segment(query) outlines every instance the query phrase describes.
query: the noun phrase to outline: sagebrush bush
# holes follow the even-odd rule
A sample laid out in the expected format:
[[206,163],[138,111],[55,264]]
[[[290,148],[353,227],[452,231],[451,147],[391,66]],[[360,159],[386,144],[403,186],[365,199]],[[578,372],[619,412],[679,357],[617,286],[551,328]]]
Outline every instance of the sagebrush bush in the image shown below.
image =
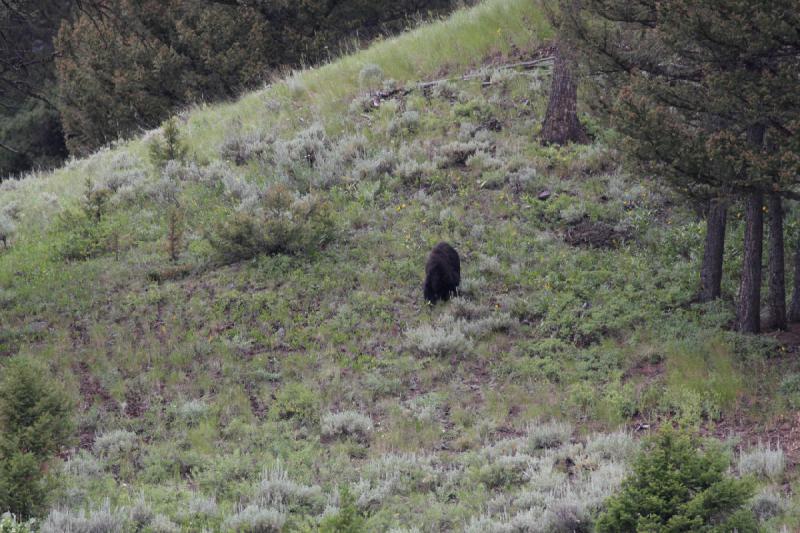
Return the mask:
[[384,150],[371,158],[358,160],[355,164],[353,170],[353,178],[359,181],[370,180],[376,180],[392,172],[396,164],[396,158],[395,154],[388,150]]
[[284,185],[278,184],[268,187],[261,195],[245,198],[242,203],[243,209],[230,213],[216,225],[209,239],[219,258],[225,262],[234,262],[254,257],[261,254],[273,255],[280,254],[290,255],[311,253],[319,250],[333,240],[335,229],[330,204],[314,195],[297,196]]
[[126,513],[122,510],[112,509],[110,502],[107,498],[100,507],[88,511],[84,510],[78,511],[54,509],[48,514],[39,531],[41,533],[64,533],[68,532],[81,533],[120,533],[124,530],[127,519]]
[[101,457],[112,461],[122,459],[137,448],[138,444],[138,439],[135,433],[122,429],[117,429],[98,435],[94,443],[93,448],[94,452]]
[[359,86],[364,89],[372,90],[380,87],[385,77],[383,69],[379,65],[373,64],[365,64],[359,72],[358,78]]
[[472,321],[468,321],[461,325],[461,329],[465,335],[479,339],[493,332],[507,332],[512,330],[520,323],[508,313],[496,313],[492,315]]
[[403,159],[397,166],[394,173],[399,177],[404,185],[409,186],[420,187],[428,182],[429,178],[436,172],[437,168],[435,164],[429,161],[419,162],[413,159]]
[[376,104],[372,97],[368,94],[359,94],[353,98],[349,106],[349,113],[353,115],[357,115],[369,113],[376,108]]
[[773,481],[779,481],[785,471],[786,461],[783,450],[777,446],[773,449],[770,445],[764,446],[760,444],[749,450],[741,452],[738,462],[738,470],[741,475],[753,475],[769,479]]
[[331,146],[331,142],[328,138],[322,124],[317,123],[302,131],[289,140],[280,140],[275,143],[275,161],[277,168],[288,175],[297,177],[309,168],[316,168],[325,157]]
[[281,511],[273,508],[265,507],[255,504],[251,504],[225,519],[223,526],[224,530],[239,533],[279,533],[282,531],[287,518],[285,514]]
[[144,529],[152,523],[155,517],[155,514],[151,506],[148,504],[143,495],[140,495],[129,510],[130,521],[139,529]]
[[195,399],[182,403],[176,411],[180,419],[190,426],[195,425],[206,416],[209,409],[208,405],[202,399]]
[[448,81],[442,81],[433,86],[432,93],[433,97],[440,99],[444,99],[453,101],[458,99],[461,92],[459,87],[454,82]]
[[410,110],[404,112],[399,116],[392,119],[387,128],[387,133],[393,137],[414,134],[419,130],[421,120],[419,112],[414,110]]
[[122,152],[115,155],[110,161],[108,170],[100,178],[95,184],[95,188],[100,189],[108,189],[113,193],[117,193],[126,188],[134,188],[140,185],[145,179],[147,175],[143,162],[138,157],[126,152]]
[[490,516],[481,516],[479,517],[471,517],[469,522],[464,530],[465,533],[514,533],[514,527],[510,524],[502,522]]
[[648,441],[633,465],[633,472],[623,483],[621,492],[608,500],[606,509],[597,519],[597,532],[647,531],[658,532],[681,531],[736,531],[740,533],[755,532],[758,528],[752,512],[745,507],[753,492],[753,485],[745,480],[738,480],[727,476],[728,458],[720,448],[700,450],[698,442],[690,435],[679,433],[666,425],[659,433]]
[[250,161],[256,159],[261,158],[269,152],[274,139],[267,137],[261,130],[243,133],[238,131],[226,135],[220,148],[220,154],[223,160],[229,161],[238,166],[244,165]]
[[290,478],[288,472],[282,464],[278,463],[272,467],[264,470],[256,492],[257,501],[261,504],[277,508],[284,508],[293,509],[302,508],[317,513],[323,507],[325,500],[320,486],[307,486],[296,482]]
[[181,528],[166,516],[162,514],[156,514],[149,526],[149,531],[156,533],[180,533]]
[[638,449],[638,443],[630,434],[624,431],[617,431],[610,433],[601,433],[592,435],[588,440],[586,447],[588,454],[600,460],[623,461],[629,461]]
[[201,495],[194,495],[189,501],[187,507],[189,515],[193,517],[202,517],[206,518],[216,516],[219,510],[216,500],[212,497],[205,497]]
[[441,357],[463,355],[469,353],[472,348],[472,341],[463,333],[461,321],[452,320],[445,323],[434,326],[426,324],[407,331],[406,336],[408,346],[422,355]]
[[85,450],[81,450],[76,454],[71,456],[64,464],[64,469],[69,475],[80,478],[89,479],[95,478],[101,475],[104,468],[102,462]]
[[481,254],[479,258],[478,269],[481,273],[491,275],[498,275],[502,274],[502,267],[499,260],[497,256],[488,256]]
[[544,423],[534,423],[528,426],[526,438],[529,449],[534,450],[544,449],[557,447],[565,443],[569,442],[573,429],[571,424],[553,421]]
[[480,319],[491,313],[489,308],[475,303],[462,296],[457,296],[450,300],[449,312],[455,319],[474,320]]
[[373,424],[371,419],[367,416],[355,411],[340,411],[342,412],[330,413],[323,416],[321,422],[321,434],[325,437],[332,438],[342,436],[352,436],[365,441],[369,436],[373,429]]
[[527,480],[527,473],[532,461],[530,456],[523,454],[515,455],[502,455],[498,457],[493,461],[481,467],[478,473],[478,480],[491,489],[498,489],[518,485]]
[[436,153],[436,160],[440,168],[465,165],[468,159],[476,153],[482,146],[472,141],[468,142],[455,141],[439,147]]

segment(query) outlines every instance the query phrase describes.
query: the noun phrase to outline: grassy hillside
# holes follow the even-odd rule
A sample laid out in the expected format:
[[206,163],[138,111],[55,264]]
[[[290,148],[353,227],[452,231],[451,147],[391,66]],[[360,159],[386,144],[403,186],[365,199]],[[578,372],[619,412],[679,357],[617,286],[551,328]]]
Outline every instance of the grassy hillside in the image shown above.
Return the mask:
[[[18,231],[0,253],[0,357],[27,357],[45,364],[75,399],[78,438],[53,478],[58,482],[46,528],[89,519],[149,531],[250,530],[314,530],[356,509],[365,516],[364,531],[548,531],[589,521],[623,479],[641,436],[667,421],[725,439],[736,475],[755,475],[764,491],[757,497],[770,531],[800,524],[793,469],[797,456],[795,420],[800,392],[794,349],[771,337],[743,337],[728,331],[735,288],[727,274],[726,298],[712,305],[692,305],[703,235],[697,215],[649,178],[625,173],[605,131],[584,116],[595,141],[591,146],[541,147],[535,140],[546,105],[549,71],[504,69],[501,65],[534,56],[552,34],[542,14],[528,0],[491,0],[323,67],[299,72],[232,103],[191,109],[178,117],[178,133],[188,155],[180,161],[160,161],[149,148],[164,132],[150,132],[55,171],[0,185],[0,211]],[[437,308],[424,305],[421,287],[426,254],[441,239],[451,242],[462,255],[462,296]],[[413,89],[418,81],[457,77],[481,72],[469,81],[442,82],[427,90]],[[741,247],[740,227],[728,242],[732,258]],[[276,253],[252,254],[253,242]],[[375,101],[378,88],[391,96]]]

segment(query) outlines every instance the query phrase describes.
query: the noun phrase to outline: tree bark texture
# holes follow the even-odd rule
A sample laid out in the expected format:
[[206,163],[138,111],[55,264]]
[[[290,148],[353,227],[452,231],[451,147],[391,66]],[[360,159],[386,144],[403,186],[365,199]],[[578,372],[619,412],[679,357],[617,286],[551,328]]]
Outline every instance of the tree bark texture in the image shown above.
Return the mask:
[[552,144],[563,145],[569,142],[582,143],[588,142],[587,135],[577,116],[577,86],[575,80],[571,61],[561,44],[557,44],[555,51],[551,90],[547,109],[540,137],[543,144]]
[[763,218],[763,192],[751,192],[746,198],[745,217],[744,249],[737,315],[738,331],[745,333],[751,333],[755,334],[760,332],[760,303],[762,276]]
[[[743,259],[737,313],[737,327],[740,332],[756,334],[761,331],[760,316],[760,306],[762,275],[763,234],[763,214],[764,194],[760,191],[753,191],[748,194],[745,201],[745,225]],[[757,151],[763,147],[765,128],[762,124],[756,123],[748,129],[747,134],[748,141]]]
[[700,301],[705,302],[711,301],[721,296],[721,283],[723,266],[724,248],[727,218],[727,205],[725,201],[718,199],[712,199],[709,203],[707,215],[707,228],[703,260],[700,275],[701,286],[699,297]]
[[794,262],[794,289],[789,311],[789,321],[793,323],[800,322],[800,239],[795,243]]
[[781,197],[777,194],[773,193],[768,195],[769,229],[769,291],[768,295],[769,321],[770,328],[783,330],[787,328],[785,273],[785,260],[783,220],[784,216]]

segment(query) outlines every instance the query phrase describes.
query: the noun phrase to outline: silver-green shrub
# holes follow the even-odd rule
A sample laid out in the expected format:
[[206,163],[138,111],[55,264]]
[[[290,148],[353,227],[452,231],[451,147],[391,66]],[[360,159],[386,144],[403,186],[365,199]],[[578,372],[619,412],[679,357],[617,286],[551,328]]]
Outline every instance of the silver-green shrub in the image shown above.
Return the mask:
[[343,411],[339,412],[332,412],[323,416],[321,420],[321,434],[325,437],[332,438],[342,436],[352,436],[363,440],[367,439],[373,430],[373,424],[371,419],[367,416],[355,411]]

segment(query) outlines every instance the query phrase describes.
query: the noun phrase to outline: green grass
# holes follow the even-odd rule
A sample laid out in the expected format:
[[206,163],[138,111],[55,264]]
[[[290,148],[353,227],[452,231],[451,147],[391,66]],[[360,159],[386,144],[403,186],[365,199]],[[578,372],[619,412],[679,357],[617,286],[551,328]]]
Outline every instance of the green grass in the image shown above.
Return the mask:
[[[692,213],[655,182],[625,173],[601,130],[594,145],[542,148],[535,139],[545,110],[549,72],[500,72],[492,64],[532,53],[552,35],[534,1],[490,0],[324,66],[295,73],[235,102],[197,107],[181,114],[181,135],[190,152],[188,163],[163,173],[147,159],[148,134],[0,192],[0,210],[14,202],[20,205],[19,234],[0,256],[0,353],[41,360],[69,388],[80,407],[76,415],[84,450],[56,474],[61,482],[53,507],[96,508],[107,496],[120,515],[143,496],[153,515],[164,515],[184,531],[221,528],[224,520],[248,505],[281,509],[287,530],[315,530],[327,505],[335,512],[340,486],[349,486],[371,532],[414,524],[422,530],[476,530],[544,511],[531,503],[564,480],[560,471],[573,449],[519,451],[544,420],[569,421],[579,448],[595,432],[673,422],[710,431],[734,417],[757,429],[791,413],[776,391],[784,375],[797,369],[770,340],[740,337],[727,331],[735,288],[729,280],[722,303],[692,306],[703,232]],[[336,234],[331,244],[296,256],[266,255],[228,265],[214,255],[213,237],[221,222],[249,209],[237,200],[278,181],[330,204]],[[63,208],[81,206],[87,179],[99,185],[133,173],[138,177],[111,197],[95,255],[83,261],[64,261],[62,250],[75,239],[75,227],[59,222]],[[363,93],[358,73],[371,63],[402,85],[484,69],[495,83],[461,82],[388,100],[371,113],[350,110]],[[429,309],[422,301],[421,288],[426,253],[439,240],[450,240],[463,256],[463,299]],[[368,437],[324,437],[319,421],[329,412],[356,411],[374,422]],[[186,224],[180,261],[171,264],[166,251],[167,218],[164,195],[172,187]],[[137,446],[123,457],[104,456],[92,443],[120,429],[133,434]],[[293,153],[316,122],[326,134],[314,156],[335,164],[311,168]],[[573,246],[567,242],[580,223],[614,229],[606,247]],[[263,472],[277,469],[288,471],[287,496],[279,502],[259,500]],[[252,139],[259,152],[238,165],[222,159],[222,145]],[[185,515],[188,504],[213,497],[218,508],[204,519]],[[574,482],[591,480],[598,458],[573,450],[586,460]],[[479,154],[461,164],[444,163],[465,146]],[[732,257],[741,246],[741,229],[736,221],[728,244]],[[435,350],[420,350],[422,335],[435,336]],[[615,459],[608,469],[624,469],[628,457]],[[535,198],[545,188],[553,193],[547,202]],[[415,161],[417,175],[403,166]]]

